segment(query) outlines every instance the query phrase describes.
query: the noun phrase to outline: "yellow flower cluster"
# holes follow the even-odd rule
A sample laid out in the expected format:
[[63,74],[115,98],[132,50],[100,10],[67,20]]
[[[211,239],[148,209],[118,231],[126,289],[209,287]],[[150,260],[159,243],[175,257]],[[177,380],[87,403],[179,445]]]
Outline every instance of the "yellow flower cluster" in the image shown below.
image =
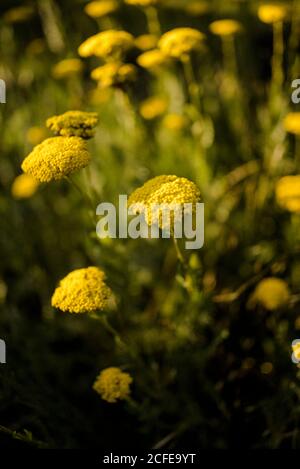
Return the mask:
[[135,79],[136,77],[137,70],[135,66],[131,64],[124,64],[117,62],[112,62],[99,67],[98,67],[91,72],[91,77],[98,82],[98,86],[102,88],[107,88],[113,86],[117,86],[127,82]]
[[114,403],[119,400],[123,400],[128,398],[130,394],[130,386],[133,380],[131,376],[127,373],[123,372],[120,368],[114,367],[110,367],[102,371],[97,378],[92,388],[100,395],[102,399],[110,403]]
[[292,212],[300,212],[300,175],[296,175],[294,176],[286,176],[282,178],[277,182],[276,189],[276,198],[279,205],[283,208]]
[[144,119],[149,120],[155,119],[156,118],[160,116],[166,112],[168,105],[168,101],[164,98],[158,97],[154,96],[156,97],[151,97],[147,99],[142,102],[139,109],[140,113]]
[[156,36],[152,34],[143,34],[145,35],[141,35],[136,38],[135,39],[135,46],[139,49],[143,51],[148,51],[155,48],[157,46],[158,40],[157,36]]
[[168,62],[168,58],[164,52],[159,49],[152,49],[154,50],[147,51],[140,55],[137,59],[137,63],[142,67],[146,69],[153,70]]
[[265,4],[258,7],[258,16],[261,21],[265,23],[270,24],[278,22],[283,21],[286,16],[287,12],[286,6],[277,4]]
[[36,191],[39,185],[39,182],[31,176],[27,174],[22,174],[18,176],[17,176],[14,181],[12,185],[11,191],[14,198],[18,199],[25,198],[30,198]]
[[83,64],[81,60],[76,58],[72,58],[68,59],[65,59],[59,62],[53,66],[52,70],[52,74],[54,78],[58,79],[62,79],[70,77],[78,74],[82,72],[83,68]]
[[286,131],[292,134],[299,135],[300,137],[300,112],[291,112],[293,113],[288,113],[284,119],[283,124],[284,127]]
[[187,118],[179,114],[171,113],[165,116],[162,123],[164,127],[172,131],[178,132],[187,126]]
[[35,147],[33,150],[24,160],[21,167],[24,172],[29,174],[41,182],[49,182],[52,180],[58,180],[88,165],[90,161],[90,155],[86,147],[85,141],[78,137],[56,137],[47,139],[43,142]]
[[93,112],[75,111],[68,111],[66,113],[49,118],[46,122],[46,126],[51,130],[57,135],[69,137],[74,136],[80,137],[84,139],[88,139],[93,137],[95,132],[94,128],[95,128],[98,122],[98,117],[97,113]]
[[105,282],[105,273],[96,267],[89,267],[80,269],[74,270],[61,280],[52,297],[51,303],[53,307],[57,308],[64,312],[83,314],[84,313],[94,313],[105,310],[108,306],[112,293],[110,289]]
[[118,9],[118,2],[115,0],[100,0],[96,1],[93,1],[89,3],[85,6],[84,10],[86,14],[93,18],[98,18],[103,17],[111,13],[112,13]]
[[95,56],[100,57],[105,60],[118,60],[122,58],[123,54],[131,48],[134,44],[134,40],[133,36],[129,33],[125,31],[113,30],[106,30],[108,31],[101,32],[89,38],[81,44],[78,50],[79,55],[83,57]]
[[251,300],[252,304],[259,303],[266,309],[272,311],[284,306],[288,303],[290,296],[290,291],[287,284],[284,280],[273,277],[269,277],[261,281],[257,286],[252,296]]
[[293,353],[296,360],[300,360],[300,342],[298,342],[292,345],[292,347]]
[[216,35],[223,36],[233,35],[240,31],[241,29],[241,24],[238,22],[234,20],[230,19],[226,19],[222,20],[218,20],[211,23],[209,27],[212,33]]
[[167,32],[163,34],[158,44],[160,49],[168,56],[177,58],[182,59],[193,50],[199,50],[203,41],[205,37],[203,33],[195,29],[186,27],[187,28],[177,28]]
[[125,0],[125,3],[132,5],[142,6],[143,7],[152,6],[157,4],[159,0]]

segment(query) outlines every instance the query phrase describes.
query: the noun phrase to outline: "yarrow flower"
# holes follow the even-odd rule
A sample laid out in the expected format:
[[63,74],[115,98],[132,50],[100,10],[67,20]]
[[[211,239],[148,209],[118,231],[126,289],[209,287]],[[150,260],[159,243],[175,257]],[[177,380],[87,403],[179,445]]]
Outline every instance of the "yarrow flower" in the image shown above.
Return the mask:
[[144,119],[149,120],[155,119],[156,118],[160,116],[166,112],[168,106],[168,102],[165,98],[153,96],[143,101],[140,105],[139,109],[140,113]]
[[26,138],[28,142],[32,145],[36,145],[42,142],[47,136],[47,130],[43,127],[34,126],[34,127],[29,128],[26,134]]
[[112,294],[111,289],[105,284],[105,275],[103,271],[96,267],[89,267],[75,270],[70,273],[60,281],[59,285],[54,292],[51,302],[52,306],[64,312],[83,314],[84,313],[95,313],[103,311],[109,307],[110,301]]
[[24,172],[31,175],[39,181],[42,182],[49,182],[53,180],[58,180],[73,173],[74,172],[87,166],[90,161],[90,155],[86,147],[85,141],[78,137],[55,137],[47,139],[33,149],[33,150],[24,160],[21,167]]
[[261,21],[268,24],[277,23],[275,22],[283,21],[286,16],[287,12],[287,8],[283,5],[275,4],[266,4],[259,6],[257,15]]
[[125,3],[132,5],[135,5],[143,7],[151,6],[155,5],[160,1],[158,0],[125,0]]
[[299,135],[300,137],[300,112],[292,112],[287,114],[283,121],[283,125],[286,131],[292,134]]
[[136,38],[135,39],[135,46],[139,49],[143,51],[148,51],[153,49],[156,48],[158,42],[158,38],[156,35],[152,34],[143,34],[145,35],[141,35]]
[[26,198],[30,198],[36,191],[39,185],[39,182],[31,176],[26,174],[22,174],[18,176],[17,176],[14,181],[12,185],[11,192],[14,198],[19,199]]
[[230,19],[224,19],[222,20],[218,20],[211,23],[209,27],[212,33],[216,35],[223,36],[233,35],[238,32],[241,31],[241,24],[237,21]]
[[295,361],[300,361],[300,341],[294,341],[296,342],[292,344],[292,348],[293,354]]
[[277,182],[276,187],[276,198],[279,205],[283,208],[292,212],[300,212],[300,175],[296,175],[294,176],[286,176],[282,178]]
[[85,6],[84,10],[86,14],[93,18],[98,18],[103,17],[112,13],[118,9],[118,2],[115,0],[99,0],[97,1],[93,1],[89,3]]
[[136,77],[137,73],[137,69],[134,65],[130,64],[124,64],[116,62],[112,62],[102,66],[98,67],[91,72],[91,77],[98,82],[98,86],[102,88],[107,88],[113,86],[118,86],[123,84],[129,81],[133,81]]
[[137,59],[137,63],[142,67],[146,69],[152,70],[157,68],[166,63],[169,59],[164,52],[158,49],[154,49],[143,53]]
[[95,132],[94,128],[95,128],[98,122],[98,114],[94,112],[72,111],[67,111],[66,113],[52,117],[46,120],[46,127],[53,131],[55,135],[65,136],[69,137],[73,136],[77,136],[86,139],[92,138]]
[[253,304],[259,303],[266,309],[272,311],[284,306],[288,303],[290,296],[290,292],[289,288],[287,284],[284,280],[273,277],[269,277],[260,281],[255,290],[250,300],[250,304],[255,305]]
[[134,40],[133,36],[129,33],[125,31],[113,30],[106,30],[108,31],[101,32],[89,38],[81,44],[78,50],[79,55],[83,57],[95,56],[103,58],[105,60],[120,60],[124,54],[126,52],[132,47],[134,46]]
[[187,125],[187,118],[179,114],[171,113],[166,115],[163,119],[162,125],[166,128],[172,131],[179,131],[186,127]]
[[195,29],[186,27],[188,28],[177,28],[167,32],[163,34],[159,42],[159,47],[166,55],[177,58],[181,59],[190,54],[192,50],[197,50],[201,49],[201,46],[205,37],[203,33]]
[[130,386],[133,380],[131,376],[127,373],[116,367],[111,367],[105,369],[100,373],[95,382],[92,388],[100,395],[102,399],[110,403],[115,403],[119,400],[123,400],[128,398],[130,394]]
[[58,79],[62,79],[77,75],[81,73],[83,69],[83,64],[81,60],[76,58],[68,58],[70,59],[65,59],[59,62],[53,66],[52,70],[52,74],[54,78]]

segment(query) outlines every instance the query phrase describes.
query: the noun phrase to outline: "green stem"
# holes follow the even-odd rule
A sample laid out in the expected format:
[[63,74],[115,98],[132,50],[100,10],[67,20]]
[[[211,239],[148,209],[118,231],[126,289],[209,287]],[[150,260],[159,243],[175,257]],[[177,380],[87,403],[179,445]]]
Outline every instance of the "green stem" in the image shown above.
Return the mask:
[[283,34],[283,21],[279,21],[273,24],[273,47],[272,70],[272,84],[277,88],[281,88],[283,84],[284,79],[283,72],[283,55],[284,51]]
[[[93,214],[95,213],[95,209],[91,199],[90,198],[81,188],[71,177],[67,176],[66,177],[67,181],[76,189],[83,198]],[[94,222],[93,218],[91,216],[91,220]]]
[[183,65],[183,69],[189,95],[190,100],[193,105],[199,114],[200,114],[200,90],[195,77],[193,68],[190,56],[186,55],[181,61]]
[[149,6],[145,8],[145,12],[147,19],[149,33],[154,35],[158,37],[161,35],[161,30],[160,23],[158,15],[156,8],[152,6]]

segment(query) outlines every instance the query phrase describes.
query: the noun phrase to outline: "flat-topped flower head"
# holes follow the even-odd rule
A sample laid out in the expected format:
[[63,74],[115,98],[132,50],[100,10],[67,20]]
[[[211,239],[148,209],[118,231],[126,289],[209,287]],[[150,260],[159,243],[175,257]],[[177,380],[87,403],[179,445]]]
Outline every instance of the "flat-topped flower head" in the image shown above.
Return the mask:
[[84,10],[86,14],[93,18],[100,18],[110,14],[117,10],[119,5],[117,1],[115,0],[96,0],[98,1],[93,1],[89,3],[85,6]]
[[158,4],[159,0],[125,0],[125,3],[132,5],[134,5],[144,7],[153,6],[157,4]]
[[285,5],[275,4],[264,4],[259,6],[258,11],[257,13],[260,20],[265,23],[270,24],[271,24],[282,21],[285,19],[287,13],[287,9]]
[[139,36],[135,38],[135,46],[139,49],[143,51],[148,51],[156,48],[158,43],[158,38],[156,35],[152,34],[145,34]]
[[24,172],[31,175],[40,182],[49,182],[53,180],[59,180],[88,165],[90,161],[90,155],[86,147],[85,141],[78,137],[54,137],[48,139],[36,146],[33,150],[24,160],[21,167]]
[[212,33],[216,35],[223,36],[231,36],[241,31],[241,24],[237,21],[230,19],[224,19],[222,20],[218,20],[211,23],[209,27]]
[[292,134],[296,135],[300,135],[300,112],[292,112],[287,114],[283,121],[283,125],[286,131]]
[[77,58],[68,58],[70,59],[65,59],[55,64],[52,69],[52,74],[54,78],[58,79],[62,79],[71,77],[77,75],[81,73],[83,69],[83,64],[81,60]]
[[280,308],[286,305],[290,298],[290,292],[289,288],[287,284],[284,280],[277,278],[273,277],[269,277],[260,281],[255,290],[251,298],[251,303],[254,304],[258,303],[262,305],[265,309],[272,311]]
[[169,57],[162,51],[159,49],[154,49],[141,54],[137,59],[137,63],[142,67],[149,70],[154,70],[165,64],[169,61]]
[[110,403],[115,403],[119,400],[123,400],[128,398],[130,394],[130,386],[133,380],[131,376],[127,373],[116,367],[112,367],[102,370],[97,378],[92,388],[100,395],[102,399]]
[[51,302],[52,306],[64,312],[83,314],[88,313],[90,314],[100,312],[105,310],[109,307],[109,303],[112,296],[111,290],[105,282],[105,275],[103,271],[96,267],[90,267],[74,270],[61,280],[52,297]]
[[139,109],[141,116],[146,120],[152,120],[157,118],[164,114],[166,111],[168,106],[168,102],[166,98],[157,96],[152,97],[148,98],[141,103]]
[[276,199],[278,204],[283,208],[291,212],[295,212],[300,213],[300,175],[293,176],[286,176],[282,178],[277,182],[276,187]]
[[202,44],[205,37],[204,34],[197,30],[192,28],[187,27],[185,28],[177,28],[167,32],[168,33],[163,34],[158,44],[160,49],[168,56],[169,56],[181,59],[192,52],[193,50],[197,50],[201,49]]
[[95,132],[94,128],[95,128],[98,122],[98,114],[94,112],[74,111],[67,111],[66,113],[49,118],[46,122],[46,126],[56,135],[72,137],[70,136],[76,136],[80,137],[84,139],[89,139],[93,137]]
[[136,77],[137,73],[137,69],[134,65],[130,64],[125,64],[117,62],[112,62],[99,67],[98,67],[91,72],[91,77],[98,82],[98,86],[102,88],[107,88],[113,86],[119,86],[129,81],[133,81]]
[[134,37],[129,33],[125,31],[113,30],[106,30],[108,31],[101,32],[89,38],[81,44],[78,50],[80,56],[84,57],[95,56],[100,57],[105,60],[120,60],[127,51],[134,46]]
[[18,176],[17,176],[14,181],[12,185],[11,192],[14,198],[17,199],[29,198],[34,195],[39,185],[39,183],[36,179],[31,176],[27,174],[22,174]]

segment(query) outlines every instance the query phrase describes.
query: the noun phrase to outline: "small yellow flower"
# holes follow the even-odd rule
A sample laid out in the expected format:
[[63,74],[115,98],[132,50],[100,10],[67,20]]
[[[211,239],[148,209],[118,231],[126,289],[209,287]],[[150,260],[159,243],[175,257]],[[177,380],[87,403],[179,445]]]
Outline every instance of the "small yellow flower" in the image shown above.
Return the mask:
[[90,155],[86,147],[85,141],[78,137],[55,137],[47,139],[43,142],[35,147],[33,150],[24,160],[21,167],[24,172],[31,175],[39,181],[42,182],[49,182],[53,180],[58,180],[73,173],[74,172],[87,166],[90,161]]
[[251,298],[251,304],[259,303],[263,305],[265,309],[272,311],[284,306],[288,303],[290,296],[290,291],[287,283],[283,280],[273,277],[269,277],[259,282]]
[[96,267],[89,267],[75,270],[70,273],[60,281],[59,285],[55,290],[51,300],[52,306],[64,312],[83,314],[84,313],[96,313],[104,310],[108,308],[112,293],[110,289],[105,282],[105,275],[103,271]]
[[292,348],[294,356],[296,360],[300,360],[300,342],[296,342],[298,343],[292,344]]
[[292,113],[288,113],[286,117],[284,118],[283,125],[286,131],[293,134],[298,135],[300,135],[300,112],[290,112]]
[[4,21],[11,24],[25,22],[30,19],[33,15],[34,13],[34,9],[33,7],[28,5],[29,6],[21,6],[10,9],[5,12],[3,16]]
[[102,399],[110,403],[114,403],[119,400],[123,400],[128,398],[130,394],[130,386],[133,380],[131,376],[127,373],[123,372],[120,368],[114,367],[103,369],[97,378],[92,388],[100,395]]
[[98,18],[103,17],[112,13],[118,9],[118,2],[114,0],[99,0],[97,1],[93,1],[89,3],[85,6],[84,10],[86,14],[93,18]]
[[138,57],[137,59],[137,63],[143,68],[151,70],[156,69],[167,62],[168,62],[168,58],[163,51],[162,51],[158,49],[156,49],[149,51],[145,52]]
[[11,192],[14,198],[19,199],[25,198],[29,198],[33,195],[34,195],[39,185],[39,182],[31,176],[26,174],[22,174],[18,176],[17,176],[14,181],[12,185]]
[[58,135],[68,137],[75,136],[80,137],[86,139],[92,138],[95,132],[94,128],[95,128],[98,122],[98,114],[94,112],[73,111],[69,111],[65,113],[57,116],[56,115],[46,120],[46,127],[53,131],[55,135]]
[[238,22],[234,20],[229,19],[226,19],[222,20],[218,20],[211,23],[209,27],[212,33],[216,35],[223,36],[233,35],[240,31],[241,31],[241,24]]
[[159,1],[160,0],[125,0],[125,3],[132,5],[134,5],[144,7],[156,5]]
[[141,103],[139,110],[143,118],[147,120],[152,120],[160,116],[166,112],[168,106],[168,102],[165,98],[157,97],[150,97]]
[[81,44],[78,50],[79,55],[83,57],[95,56],[103,58],[105,60],[120,60],[124,54],[127,51],[134,46],[134,40],[133,36],[129,33],[125,31],[113,30],[106,30],[108,31],[101,32],[89,38]]
[[26,135],[26,138],[29,143],[34,146],[37,145],[43,141],[47,136],[47,132],[45,128],[36,126],[32,126],[34,127],[29,128]]
[[162,123],[164,127],[172,131],[178,132],[187,126],[187,118],[179,114],[171,113],[167,115],[164,118]]
[[205,37],[203,33],[195,29],[186,27],[188,28],[177,28],[167,32],[161,38],[159,42],[159,47],[166,55],[177,58],[181,59],[188,54],[190,54],[192,50],[197,50],[201,49],[201,46]]
[[113,86],[117,86],[122,84],[126,82],[134,80],[136,78],[137,70],[135,66],[131,64],[124,64],[116,62],[112,62],[105,65],[98,67],[91,72],[91,77],[98,82],[98,86],[102,88],[107,88]]
[[279,205],[283,208],[292,212],[300,212],[300,175],[296,175],[294,176],[286,176],[282,178],[277,182],[276,189],[276,198]]
[[62,79],[67,78],[71,76],[77,75],[81,73],[83,69],[83,64],[81,60],[76,58],[71,58],[69,59],[65,59],[59,62],[53,66],[52,70],[52,74],[54,78],[58,79]]
[[283,21],[286,16],[287,12],[287,8],[283,5],[277,4],[264,4],[258,7],[258,16],[261,21],[265,23],[270,24],[278,22]]
[[158,41],[158,37],[152,34],[146,34],[138,36],[135,40],[135,46],[139,49],[143,51],[147,51],[156,48]]

